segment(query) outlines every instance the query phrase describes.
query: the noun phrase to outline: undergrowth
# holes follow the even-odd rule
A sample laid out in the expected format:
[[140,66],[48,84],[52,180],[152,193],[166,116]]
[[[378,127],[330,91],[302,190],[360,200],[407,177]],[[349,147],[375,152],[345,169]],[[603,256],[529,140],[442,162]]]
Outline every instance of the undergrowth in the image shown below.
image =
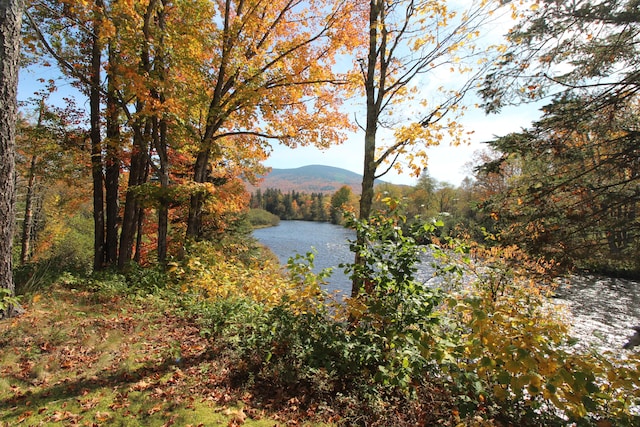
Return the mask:
[[[189,247],[184,260],[169,262],[167,269],[134,267],[125,274],[106,274],[83,279],[63,274],[57,282],[64,292],[26,294],[27,315],[1,326],[1,346],[13,349],[2,355],[1,422],[54,422],[135,425],[220,425],[296,423],[324,423],[332,425],[553,426],[631,426],[639,424],[640,360],[637,355],[583,354],[572,348],[564,321],[546,302],[545,266],[524,256],[517,248],[486,248],[453,240],[437,241],[430,248],[417,244],[435,233],[437,224],[413,221],[410,227],[391,201],[387,210],[366,221],[350,221],[361,239],[351,244],[362,262],[342,265],[364,287],[357,298],[339,301],[325,291],[324,283],[331,271],[313,273],[313,253],[290,260],[287,273],[249,244],[237,243],[225,248],[202,241]],[[427,286],[416,278],[417,264],[426,249],[438,257],[440,288]]]

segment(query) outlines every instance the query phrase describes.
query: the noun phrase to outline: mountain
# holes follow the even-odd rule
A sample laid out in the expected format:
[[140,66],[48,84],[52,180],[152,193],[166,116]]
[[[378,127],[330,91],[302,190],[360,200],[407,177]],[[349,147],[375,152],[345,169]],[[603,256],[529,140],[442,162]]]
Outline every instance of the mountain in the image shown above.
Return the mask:
[[[310,165],[292,169],[281,169],[273,168],[263,179],[259,184],[257,188],[265,189],[270,188],[278,189],[285,193],[292,191],[311,193],[318,193],[333,194],[343,186],[346,185],[350,187],[354,193],[361,194],[361,183],[362,177],[360,174],[340,168],[321,165]],[[255,191],[256,187],[249,186],[248,190],[251,192]]]

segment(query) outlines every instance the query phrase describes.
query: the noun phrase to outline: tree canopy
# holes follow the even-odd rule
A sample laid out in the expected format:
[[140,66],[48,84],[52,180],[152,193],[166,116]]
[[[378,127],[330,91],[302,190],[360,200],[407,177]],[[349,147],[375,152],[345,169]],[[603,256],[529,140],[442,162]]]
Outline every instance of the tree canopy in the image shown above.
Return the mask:
[[[166,258],[168,240],[175,242],[203,238],[212,224],[222,225],[212,218],[224,210],[240,212],[249,202],[240,180],[252,181],[265,170],[262,164],[275,141],[292,147],[311,144],[324,147],[341,142],[350,126],[340,107],[348,81],[335,67],[337,56],[352,50],[360,41],[354,29],[351,2],[230,0],[220,2],[151,0],[137,2],[44,0],[33,3],[29,9],[27,39],[31,60],[45,65],[53,63],[91,100],[91,126],[96,268],[117,262],[122,269],[139,252],[143,225],[149,222],[149,207],[153,207],[157,221],[154,232],[159,260]],[[118,203],[121,193],[125,196],[123,212],[119,212]]]
[[640,60],[638,43],[640,16],[639,2],[635,0],[598,1],[584,0],[561,2],[550,0],[537,0],[520,6],[513,4],[513,15],[518,22],[507,34],[509,45],[505,46],[503,54],[492,70],[485,76],[481,92],[485,101],[484,106],[487,111],[498,111],[502,106],[535,100],[545,97],[561,96],[571,93],[585,98],[584,107],[594,109],[632,99],[637,95],[640,83]]
[[487,111],[497,112],[504,105],[548,98],[550,103],[543,108],[544,116],[529,129],[500,138],[490,143],[500,154],[500,159],[485,164],[481,169],[485,174],[507,172],[506,164],[511,165],[504,192],[493,194],[487,206],[494,217],[499,220],[504,237],[530,250],[570,264],[588,268],[637,271],[638,222],[636,213],[640,194],[638,167],[639,118],[638,113],[640,18],[637,1],[586,1],[568,2],[536,1],[521,13],[519,23],[508,33],[511,43],[500,61],[486,77],[482,91]]

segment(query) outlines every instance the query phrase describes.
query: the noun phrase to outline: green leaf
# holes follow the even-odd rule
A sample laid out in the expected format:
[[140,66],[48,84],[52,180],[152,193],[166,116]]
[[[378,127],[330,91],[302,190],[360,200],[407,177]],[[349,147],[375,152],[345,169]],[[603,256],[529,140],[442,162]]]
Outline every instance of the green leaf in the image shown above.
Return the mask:
[[582,402],[587,411],[592,412],[596,412],[598,409],[598,405],[588,396],[583,396],[582,398]]
[[496,378],[496,380],[499,384],[506,385],[510,384],[511,380],[511,375],[506,371],[503,371],[499,372]]

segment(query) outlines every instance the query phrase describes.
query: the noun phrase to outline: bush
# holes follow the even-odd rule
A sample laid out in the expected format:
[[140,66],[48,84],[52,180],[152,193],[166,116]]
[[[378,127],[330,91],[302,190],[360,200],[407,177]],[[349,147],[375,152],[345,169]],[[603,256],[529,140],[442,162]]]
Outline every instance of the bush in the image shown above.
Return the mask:
[[274,226],[278,225],[280,221],[279,217],[265,210],[261,209],[251,209],[248,214],[248,219],[253,228],[257,228]]
[[637,375],[628,375],[640,368],[640,358],[633,355],[623,362],[613,355],[581,354],[571,348],[571,342],[566,323],[557,307],[547,301],[549,286],[540,282],[539,273],[521,267],[527,265],[540,269],[542,264],[530,260],[514,247],[485,249],[477,246],[472,255],[481,262],[472,264],[470,257],[464,257],[461,270],[464,274],[464,285],[448,297],[442,309],[446,327],[441,333],[440,344],[432,357],[437,360],[443,373],[452,379],[452,393],[458,395],[462,412],[475,413],[479,411],[519,422],[538,420],[546,425],[567,425],[567,420],[582,425],[594,425],[606,421],[616,425],[636,425],[639,416],[630,409],[640,402],[640,380]]
[[425,234],[433,233],[436,225],[430,224],[420,226],[407,235],[402,231],[406,224],[406,218],[398,214],[398,205],[387,198],[388,211],[376,213],[369,220],[357,221],[352,217],[346,223],[355,228],[358,240],[351,242],[351,248],[359,257],[360,263],[344,264],[345,272],[350,272],[353,279],[362,284],[358,297],[349,301],[351,319],[359,336],[367,342],[371,354],[362,356],[371,359],[375,370],[374,379],[380,383],[409,391],[426,372],[431,362],[424,357],[427,345],[431,345],[433,329],[438,322],[436,309],[441,301],[440,292],[416,280],[420,255],[427,249],[416,242]]

